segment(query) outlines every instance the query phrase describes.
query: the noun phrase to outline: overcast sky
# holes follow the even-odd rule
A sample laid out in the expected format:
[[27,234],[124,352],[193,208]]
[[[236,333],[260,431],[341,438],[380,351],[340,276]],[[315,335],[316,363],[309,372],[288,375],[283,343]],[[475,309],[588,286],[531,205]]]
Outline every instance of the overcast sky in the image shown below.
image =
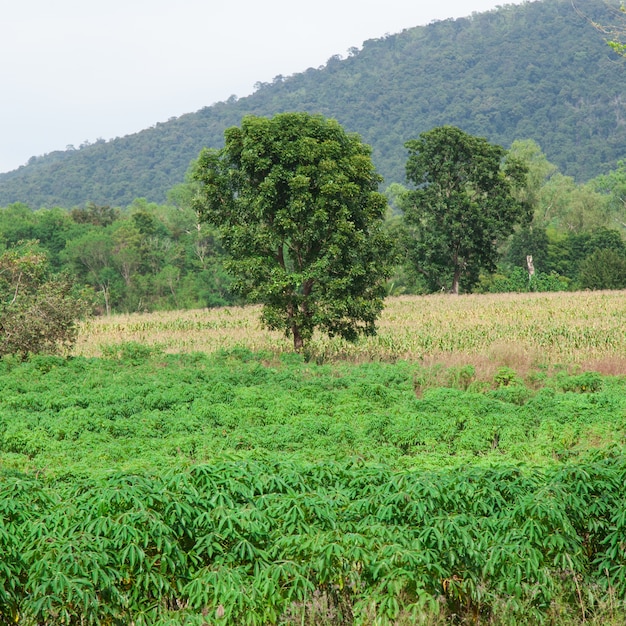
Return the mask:
[[194,111],[234,95],[242,97],[253,92],[255,82],[269,82],[279,74],[286,76],[322,65],[334,54],[346,55],[350,47],[360,48],[365,40],[377,38],[436,20],[470,15],[506,4],[518,4],[518,0],[263,0],[2,0],[0,27],[0,172],[10,171],[25,163],[28,158],[100,138],[108,139],[133,133],[175,116]]

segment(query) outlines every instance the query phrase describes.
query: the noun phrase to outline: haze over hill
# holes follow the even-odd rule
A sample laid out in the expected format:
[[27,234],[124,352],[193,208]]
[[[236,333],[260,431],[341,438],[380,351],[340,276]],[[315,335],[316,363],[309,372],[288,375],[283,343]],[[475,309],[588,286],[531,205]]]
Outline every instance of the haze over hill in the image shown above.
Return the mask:
[[[33,208],[57,205],[69,207],[91,201],[99,204],[126,205],[138,196],[162,203],[171,187],[182,181],[190,163],[204,146],[220,147],[225,127],[238,124],[244,114],[268,115],[293,110],[316,112],[338,119],[348,130],[358,132],[373,148],[374,160],[386,183],[404,182],[405,141],[435,126],[449,123],[508,147],[516,139],[534,139],[563,172],[583,180],[609,170],[626,154],[626,71],[590,23],[574,10],[570,0],[540,0],[455,20],[446,20],[366,42],[361,50],[353,49],[347,59],[332,57],[323,67],[258,85],[254,95],[228,100],[118,139],[34,158],[18,170],[0,175],[0,207],[20,200]],[[603,0],[589,0],[584,7],[589,17],[601,22],[608,18]]]

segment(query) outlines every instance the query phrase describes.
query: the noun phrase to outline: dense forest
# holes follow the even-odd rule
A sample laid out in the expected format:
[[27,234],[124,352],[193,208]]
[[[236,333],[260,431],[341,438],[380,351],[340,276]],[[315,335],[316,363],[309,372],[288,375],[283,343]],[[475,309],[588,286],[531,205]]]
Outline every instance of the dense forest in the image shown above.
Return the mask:
[[542,0],[473,15],[469,18],[441,21],[365,42],[361,49],[351,48],[346,59],[334,55],[325,65],[288,77],[277,76],[272,83],[258,84],[254,95],[219,103],[131,135],[31,158],[25,166],[0,176],[0,207],[19,201],[34,209],[58,206],[73,207],[92,202],[98,205],[127,206],[139,197],[163,204],[169,189],[183,180],[190,163],[204,146],[221,147],[224,128],[238,124],[245,114],[270,115],[284,111],[318,112],[338,120],[348,131],[358,132],[373,148],[374,162],[387,184],[404,181],[405,142],[438,125],[451,124],[509,148],[515,140],[533,139],[560,170],[580,182],[610,171],[625,156],[626,134],[626,76],[619,57],[612,53],[590,21],[607,21],[606,4],[601,0],[589,0],[584,4],[585,16],[577,12],[569,0]]

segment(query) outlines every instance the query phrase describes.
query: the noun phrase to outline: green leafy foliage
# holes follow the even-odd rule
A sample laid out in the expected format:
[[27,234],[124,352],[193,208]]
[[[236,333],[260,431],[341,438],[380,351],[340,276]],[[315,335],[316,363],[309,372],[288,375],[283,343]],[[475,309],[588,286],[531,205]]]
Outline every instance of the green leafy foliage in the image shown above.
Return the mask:
[[387,199],[376,190],[380,181],[371,162],[369,149],[357,136],[346,133],[338,123],[318,115],[291,113],[268,118],[245,117],[240,126],[227,129],[223,151],[204,151],[200,156],[193,175],[199,186],[195,207],[202,218],[220,229],[223,242],[231,257],[226,265],[236,278],[235,288],[251,301],[264,303],[263,320],[267,326],[293,336],[295,350],[300,351],[316,329],[354,341],[360,334],[375,334],[375,322],[383,307],[384,281],[389,275],[391,242],[382,229]]
[[128,343],[103,360],[39,356],[28,361],[0,360],[0,624],[146,624],[413,623],[427,618],[543,622],[558,608],[571,618],[564,623],[623,616],[626,578],[623,549],[626,415],[624,380],[587,372],[543,377],[531,387],[512,369],[500,369],[492,383],[479,388],[476,370],[470,365],[437,372],[410,363],[317,366],[292,353],[278,361],[241,349],[209,355],[164,355]]
[[[318,365],[304,362],[301,356],[287,355],[271,366],[272,356],[239,350],[212,355],[168,355],[132,342],[107,350],[107,359],[37,357],[23,363],[4,358],[0,375],[0,452],[18,469],[98,473],[111,465],[137,470],[185,464],[232,453],[254,456],[260,450],[270,454],[296,455],[309,461],[354,456],[381,463],[430,463],[446,457],[446,463],[481,462],[506,458],[522,461],[531,456],[541,463],[563,453],[574,456],[584,453],[588,440],[601,440],[603,447],[621,443],[626,427],[623,418],[623,381],[588,373],[554,377],[527,383],[511,368],[501,368],[491,380],[479,380],[472,365],[446,369],[421,367],[409,364]],[[493,446],[495,432],[500,432],[497,446]]]
[[517,224],[530,222],[530,207],[515,198],[514,191],[524,184],[528,168],[520,161],[506,158],[506,151],[499,146],[490,144],[484,138],[474,137],[455,127],[443,126],[421,134],[419,138],[408,142],[407,177],[416,188],[403,196],[403,205],[405,221],[409,227],[409,254],[433,291],[442,289],[458,294],[460,283],[469,291],[477,283],[481,269],[494,270],[498,254],[498,244],[511,234]]
[[23,239],[38,239],[38,252],[45,253],[51,272],[70,275],[77,284],[86,286],[95,293],[96,313],[106,313],[210,307],[232,304],[239,301],[230,288],[232,281],[223,268],[224,255],[215,230],[198,223],[197,216],[189,206],[157,205],[138,199],[123,211],[91,203],[82,208],[33,211],[22,205],[12,205],[0,210],[0,248],[19,248]]
[[587,289],[622,289],[626,288],[626,254],[605,248],[597,250],[590,255],[581,263],[579,278],[581,287]]
[[[12,531],[0,535],[2,555],[21,555],[3,560],[9,592],[0,597],[0,615],[6,624],[19,615],[22,623],[69,624],[109,622],[151,624],[166,617],[178,624],[197,615],[214,624],[277,624],[288,615],[310,615],[322,599],[335,624],[362,621],[368,614],[380,623],[392,623],[403,613],[447,612],[468,618],[479,613],[488,618],[498,601],[506,601],[511,616],[526,620],[530,612],[538,622],[556,599],[565,596],[575,605],[576,586],[609,588],[619,598],[626,591],[620,544],[622,537],[624,462],[618,456],[560,468],[534,469],[510,467],[429,471],[399,471],[349,462],[306,464],[281,459],[218,461],[156,476],[116,474],[97,480],[76,477],[72,482],[28,479],[29,489],[17,488],[19,478],[2,477],[2,502],[10,499],[13,510],[30,512],[9,522]],[[591,598],[586,604],[589,615],[597,608]]]
[[504,273],[497,271],[491,275],[482,275],[479,283],[475,291],[479,293],[505,293],[516,292],[520,293],[527,292],[552,292],[567,291],[570,287],[570,280],[555,273],[547,274],[543,272],[535,272],[531,277],[522,267],[515,267]]
[[74,294],[74,283],[68,275],[49,276],[47,256],[36,249],[35,244],[31,242],[18,248],[11,248],[0,255],[0,355],[15,354],[25,357],[30,354],[63,352],[71,348],[77,337],[77,321],[88,312],[88,304],[86,300]]

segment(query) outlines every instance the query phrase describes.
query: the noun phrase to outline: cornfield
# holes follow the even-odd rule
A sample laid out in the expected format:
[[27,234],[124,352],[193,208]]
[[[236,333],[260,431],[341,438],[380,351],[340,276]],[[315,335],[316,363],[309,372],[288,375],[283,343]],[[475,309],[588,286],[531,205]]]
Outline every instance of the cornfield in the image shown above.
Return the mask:
[[[473,295],[454,297],[443,295],[389,298],[381,319],[377,336],[351,344],[342,340],[316,336],[308,348],[308,355],[318,361],[346,360],[356,362],[375,360],[391,361],[402,360],[434,362],[472,362],[525,369],[549,365],[588,366],[612,374],[626,372],[626,292],[608,291],[600,292]],[[251,306],[201,310],[122,315],[88,320],[83,324],[75,351],[75,355],[100,356],[104,347],[126,342],[157,346],[166,352],[205,352],[242,347],[256,352],[265,351],[278,355],[292,350],[291,343],[285,336],[262,329],[259,321],[260,307]]]

